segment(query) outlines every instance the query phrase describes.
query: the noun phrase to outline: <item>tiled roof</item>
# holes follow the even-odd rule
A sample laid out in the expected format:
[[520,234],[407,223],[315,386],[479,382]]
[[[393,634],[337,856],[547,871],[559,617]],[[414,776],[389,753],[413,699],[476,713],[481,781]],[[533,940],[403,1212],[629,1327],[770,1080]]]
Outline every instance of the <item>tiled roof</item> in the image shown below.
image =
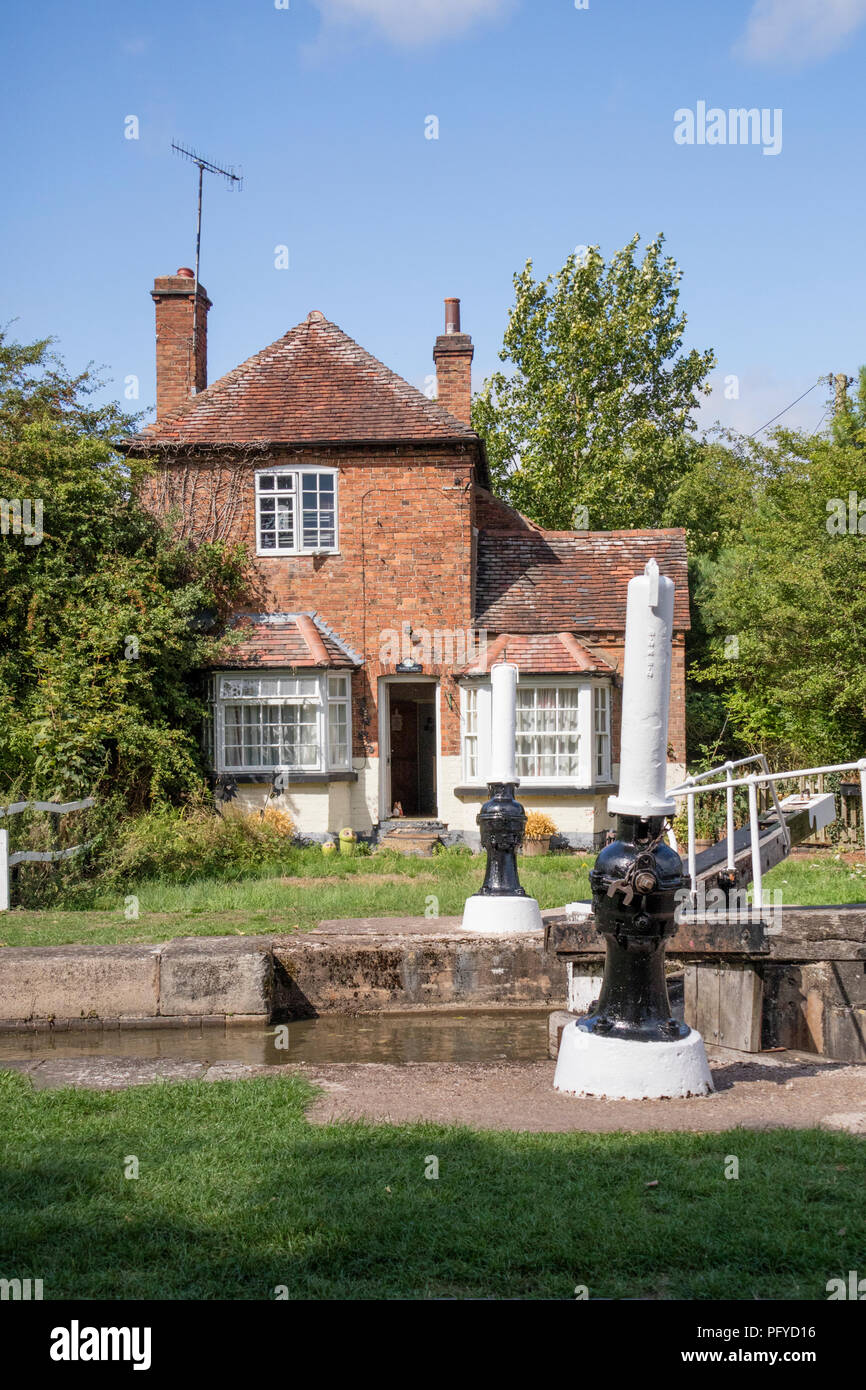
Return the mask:
[[318,311],[313,311],[306,320],[167,416],[125,442],[129,452],[145,452],[157,446],[346,443],[394,440],[417,441],[478,440],[474,431],[376,359]]
[[676,583],[674,625],[678,631],[690,627],[685,532],[679,529],[602,532],[481,532],[478,543],[476,626],[501,633],[622,630],[625,626],[627,583],[634,575],[642,573],[649,558],[656,558],[661,572]]
[[327,626],[318,614],[294,613],[295,614],[239,615],[235,626],[244,636],[244,642],[228,649],[224,660],[218,663],[223,669],[245,669],[251,667],[286,667],[350,669],[361,664],[361,658]]
[[460,675],[485,675],[497,660],[506,660],[515,664],[522,674],[555,673],[562,674],[585,673],[611,674],[614,669],[608,662],[592,653],[570,631],[551,634],[501,634],[489,641],[479,660],[463,668]]

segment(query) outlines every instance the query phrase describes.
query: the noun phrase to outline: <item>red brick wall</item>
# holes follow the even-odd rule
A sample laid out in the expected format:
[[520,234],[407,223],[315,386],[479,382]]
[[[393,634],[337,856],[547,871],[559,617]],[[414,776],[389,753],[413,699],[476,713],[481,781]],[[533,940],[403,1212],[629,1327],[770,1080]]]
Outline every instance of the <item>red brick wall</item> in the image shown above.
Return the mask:
[[[671,673],[671,693],[668,740],[672,760],[684,763],[686,758],[685,713],[685,640],[683,632],[674,632]],[[624,652],[624,633],[598,633],[584,635],[578,634],[589,650],[601,656],[616,669],[619,678],[618,686],[613,693],[612,722],[611,734],[612,738],[613,760],[618,763],[621,733],[622,683]]]
[[[275,453],[266,460],[252,459],[236,467],[205,461],[191,468],[178,464],[173,471],[174,497],[169,497],[159,477],[149,483],[148,498],[158,511],[181,500],[187,532],[198,540],[214,533],[214,518],[219,518],[218,534],[228,541],[241,541],[255,554],[254,472],[270,466],[316,464],[338,468],[339,554],[326,556],[255,557],[256,584],[250,595],[249,611],[266,612],[315,611],[351,647],[366,658],[366,665],[353,676],[355,756],[378,752],[377,698],[378,676],[393,673],[394,664],[379,661],[386,631],[401,633],[404,621],[414,630],[468,632],[472,626],[472,535],[470,503],[474,452],[457,448],[445,451],[408,449],[386,452],[305,451],[301,454]],[[424,675],[440,676],[442,753],[459,753],[459,697],[449,664],[424,661]]]
[[[181,528],[193,539],[217,538],[244,543],[252,555],[256,554],[254,486],[255,470],[281,464],[330,466],[338,468],[339,556],[257,557],[248,606],[254,612],[314,611],[367,662],[353,677],[355,756],[378,753],[377,677],[393,673],[394,664],[379,661],[384,631],[401,632],[404,621],[429,633],[472,631],[474,558],[473,518],[494,508],[472,486],[474,452],[470,449],[429,450],[407,448],[363,451],[308,450],[229,462],[206,458],[195,464],[179,464],[148,482],[146,496],[157,511],[177,506],[183,518]],[[459,754],[459,692],[447,660],[439,663],[424,661],[424,675],[439,677],[442,753]],[[676,760],[685,761],[685,703],[684,636],[674,634],[669,742]],[[621,631],[577,635],[622,674],[624,635]],[[612,743],[614,762],[619,758],[621,690],[613,690]]]

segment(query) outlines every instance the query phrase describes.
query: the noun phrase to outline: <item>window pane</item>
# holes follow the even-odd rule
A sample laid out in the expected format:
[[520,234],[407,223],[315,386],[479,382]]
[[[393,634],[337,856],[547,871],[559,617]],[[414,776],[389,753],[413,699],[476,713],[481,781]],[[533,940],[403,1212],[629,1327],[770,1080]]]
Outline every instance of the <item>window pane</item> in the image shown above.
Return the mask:
[[579,690],[577,686],[528,686],[518,689],[517,733],[516,748],[518,776],[522,778],[575,778],[580,772],[578,728]]
[[267,475],[258,477],[258,486],[260,491],[274,490],[275,480],[273,475]]

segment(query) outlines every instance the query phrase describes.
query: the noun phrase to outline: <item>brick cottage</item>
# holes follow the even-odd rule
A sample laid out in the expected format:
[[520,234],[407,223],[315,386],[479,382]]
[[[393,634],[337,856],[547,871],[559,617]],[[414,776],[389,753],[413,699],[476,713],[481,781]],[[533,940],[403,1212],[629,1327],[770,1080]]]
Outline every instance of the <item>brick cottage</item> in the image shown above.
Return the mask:
[[574,846],[597,847],[611,824],[605,801],[616,784],[626,585],[652,555],[677,585],[670,732],[671,781],[684,774],[684,635],[689,620],[685,540],[683,531],[550,532],[516,512],[491,493],[485,447],[470,424],[472,341],[460,328],[459,300],[446,300],[446,331],[434,343],[439,400],[429,399],[379,362],[318,311],[208,388],[207,383],[207,294],[199,285],[193,351],[194,278],[185,268],[156,280],[157,420],[125,445],[154,464],[145,495],[153,509],[176,514],[178,528],[191,540],[243,541],[255,559],[255,592],[236,620],[237,639],[212,677],[211,757],[214,774],[248,805],[260,805],[275,790],[303,834],[322,839],[348,825],[366,837],[380,837],[394,825],[394,808],[448,837],[478,843],[476,816],[485,795],[490,743],[490,664],[503,656],[520,667],[517,752],[521,802],[549,813]]

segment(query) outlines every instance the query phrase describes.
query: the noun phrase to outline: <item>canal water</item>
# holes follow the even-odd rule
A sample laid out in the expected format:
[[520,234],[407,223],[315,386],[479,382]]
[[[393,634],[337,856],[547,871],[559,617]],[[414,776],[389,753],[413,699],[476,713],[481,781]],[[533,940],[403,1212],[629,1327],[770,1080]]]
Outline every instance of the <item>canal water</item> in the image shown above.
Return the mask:
[[466,1064],[506,1060],[526,1062],[547,1058],[549,1008],[369,1015],[350,1017],[333,1015],[279,1025],[189,1028],[134,1028],[57,1032],[43,1031],[0,1034],[0,1068],[4,1061],[42,1058],[127,1057],[213,1063],[224,1062],[280,1066],[293,1063],[364,1062],[406,1063],[417,1062],[452,1062]]

